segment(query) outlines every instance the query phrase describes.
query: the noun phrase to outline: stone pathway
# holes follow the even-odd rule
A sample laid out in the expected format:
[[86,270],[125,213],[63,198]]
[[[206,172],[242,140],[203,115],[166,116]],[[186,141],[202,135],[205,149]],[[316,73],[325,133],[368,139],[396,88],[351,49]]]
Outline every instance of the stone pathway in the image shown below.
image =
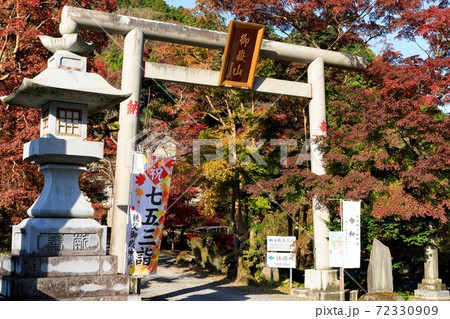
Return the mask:
[[179,300],[188,301],[244,301],[248,300],[253,301],[297,301],[300,299],[272,289],[256,287],[247,287],[231,282],[224,276],[217,276],[197,271],[192,268],[179,267],[174,265],[175,255],[161,255],[158,266],[158,274],[142,279],[141,286],[141,294],[142,300],[171,301]]

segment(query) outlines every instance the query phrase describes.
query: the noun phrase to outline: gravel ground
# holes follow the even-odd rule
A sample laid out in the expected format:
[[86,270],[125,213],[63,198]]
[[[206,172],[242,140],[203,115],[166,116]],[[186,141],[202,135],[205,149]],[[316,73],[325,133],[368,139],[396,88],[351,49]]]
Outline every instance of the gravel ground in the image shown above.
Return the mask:
[[248,300],[255,301],[299,301],[296,298],[289,295],[273,289],[257,287],[247,287],[231,282],[224,276],[211,275],[205,272],[200,271],[190,267],[181,267],[174,265],[175,255],[161,254],[159,261],[157,275],[147,277],[142,279],[141,284],[141,292],[142,300],[169,301],[244,301]]

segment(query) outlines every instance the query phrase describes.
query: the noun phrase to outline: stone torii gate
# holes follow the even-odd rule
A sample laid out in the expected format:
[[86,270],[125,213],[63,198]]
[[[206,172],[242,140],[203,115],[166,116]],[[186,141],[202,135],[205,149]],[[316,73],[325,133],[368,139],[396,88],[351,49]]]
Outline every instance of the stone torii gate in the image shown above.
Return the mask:
[[[197,85],[217,86],[219,72],[203,70],[153,63],[143,63],[143,51],[144,39],[156,40],[220,50],[224,49],[227,37],[226,33],[149,20],[66,6],[62,13],[60,31],[63,36],[78,32],[78,28],[92,30],[125,36],[121,91],[133,93],[129,99],[121,103],[119,119],[120,127],[118,138],[114,203],[111,239],[111,254],[118,256],[119,271],[123,272],[130,179],[129,155],[134,149],[135,145],[129,142],[137,132],[138,126],[137,111],[129,112],[129,105],[139,105],[139,96],[143,77]],[[311,172],[320,175],[326,174],[322,161],[322,155],[314,141],[319,136],[327,134],[320,130],[322,123],[326,123],[326,112],[324,66],[333,67],[356,71],[364,70],[366,63],[362,57],[331,51],[267,40],[262,40],[260,56],[287,61],[309,63],[308,71],[308,83],[301,83],[265,78],[256,78],[252,91],[309,98],[309,113],[311,148]],[[326,223],[329,219],[329,212],[317,199],[313,197],[314,233],[314,252],[315,268],[305,272],[305,287],[314,290],[338,290],[337,271],[329,268],[328,238],[328,229]]]

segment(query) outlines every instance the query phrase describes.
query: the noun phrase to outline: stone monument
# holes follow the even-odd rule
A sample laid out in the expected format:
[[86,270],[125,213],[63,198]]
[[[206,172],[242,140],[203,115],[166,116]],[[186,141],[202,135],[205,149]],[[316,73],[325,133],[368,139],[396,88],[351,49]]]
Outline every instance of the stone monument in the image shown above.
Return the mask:
[[103,143],[87,141],[87,114],[117,104],[130,96],[109,85],[100,75],[86,72],[86,57],[82,56],[93,51],[93,45],[85,43],[78,34],[70,34],[58,39],[41,35],[41,40],[46,48],[55,54],[49,59],[47,69],[33,79],[25,79],[19,89],[10,95],[1,99],[8,104],[41,109],[40,137],[24,145],[23,159],[39,165],[45,179],[43,190],[36,202],[28,209],[29,218],[24,220],[18,225],[13,227],[11,254],[2,254],[0,258],[0,294],[11,300],[127,300],[129,292],[129,276],[117,273],[117,257],[106,255],[106,226],[102,226],[93,219],[93,209],[85,199],[79,188],[79,176],[85,169],[85,165],[101,159],[103,155]]
[[393,292],[393,286],[392,263],[391,256],[389,248],[376,239],[374,239],[372,244],[372,248],[369,263],[367,276],[368,288],[368,293],[383,292]]
[[414,296],[411,300],[423,300],[432,301],[443,300],[450,301],[450,294],[445,285],[439,277],[438,264],[438,250],[435,239],[432,237],[430,244],[426,246],[425,251],[424,273],[424,277],[421,283],[418,284],[418,288],[414,292]]

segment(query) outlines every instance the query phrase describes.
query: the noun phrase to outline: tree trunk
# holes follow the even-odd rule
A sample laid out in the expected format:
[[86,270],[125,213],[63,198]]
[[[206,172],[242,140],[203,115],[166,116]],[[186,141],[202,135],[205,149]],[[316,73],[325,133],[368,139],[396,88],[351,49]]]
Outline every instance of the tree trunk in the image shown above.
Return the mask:
[[181,229],[179,241],[179,249],[182,250],[186,248],[187,246],[185,239],[185,233],[186,227],[182,227]]
[[[257,235],[257,231],[255,229],[251,229],[249,232],[249,249],[253,250],[257,250],[258,248],[256,240]],[[259,217],[255,217],[254,221],[253,222],[253,226],[259,225],[260,221]]]
[[236,221],[236,198],[235,189],[233,188],[232,192],[231,211],[231,223],[233,235],[233,245],[234,251],[238,251],[239,247],[238,231]]
[[236,221],[236,226],[238,235],[239,251],[245,250],[246,248],[246,241],[249,237],[247,225],[245,221],[245,217],[243,212],[242,209],[242,202],[240,190],[239,175],[238,173],[236,178],[237,182],[235,184],[235,189],[234,191],[236,195],[235,200],[236,198],[236,217],[235,215]]
[[293,234],[293,223],[292,218],[288,215],[286,215],[288,223],[288,236],[292,236]]

